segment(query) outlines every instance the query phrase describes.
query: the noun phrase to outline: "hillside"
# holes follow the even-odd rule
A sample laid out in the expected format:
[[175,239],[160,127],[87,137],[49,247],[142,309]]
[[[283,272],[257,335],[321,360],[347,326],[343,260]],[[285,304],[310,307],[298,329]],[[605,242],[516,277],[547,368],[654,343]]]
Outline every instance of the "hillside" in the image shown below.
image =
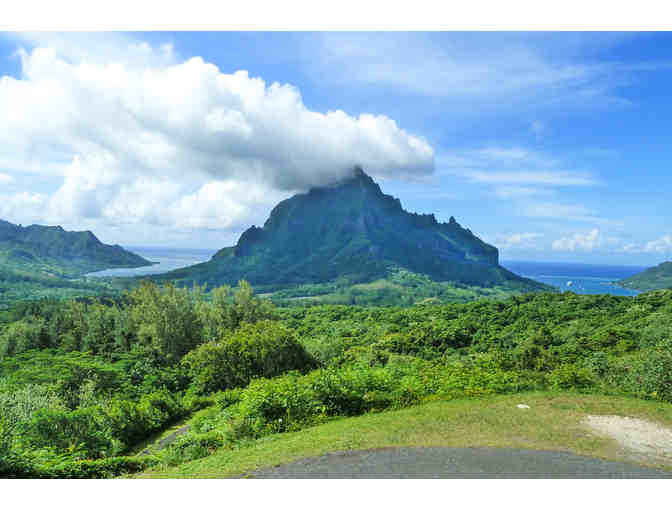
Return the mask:
[[617,282],[617,285],[627,288],[642,291],[647,291],[668,288],[672,288],[672,262],[667,261],[662,263],[655,267],[650,268],[645,271],[623,280]]
[[0,266],[5,272],[63,277],[74,277],[88,272],[110,268],[123,267],[138,267],[152,264],[150,262],[118,245],[104,245],[91,231],[65,231],[61,226],[50,226],[32,225],[24,227],[0,220]]
[[500,286],[523,291],[548,290],[546,286],[513,274],[499,265],[497,249],[481,240],[451,217],[448,223],[439,223],[433,214],[425,215],[406,212],[398,199],[384,194],[374,180],[357,167],[351,177],[334,186],[313,189],[280,202],[272,211],[263,227],[252,226],[243,233],[235,246],[221,249],[210,261],[159,276],[158,280],[170,280],[185,284],[231,285],[243,278],[262,290],[285,289],[302,285],[335,282],[346,285],[378,281],[402,272],[420,275],[435,281],[485,288]]

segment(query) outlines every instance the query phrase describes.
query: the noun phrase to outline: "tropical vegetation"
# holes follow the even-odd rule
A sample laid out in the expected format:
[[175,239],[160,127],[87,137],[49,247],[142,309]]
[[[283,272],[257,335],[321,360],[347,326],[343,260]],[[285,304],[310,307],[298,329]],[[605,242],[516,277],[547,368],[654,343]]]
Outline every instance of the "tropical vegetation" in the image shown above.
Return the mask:
[[[540,293],[448,304],[430,302],[409,307],[386,306],[321,305],[308,307],[279,307],[253,293],[249,284],[241,281],[236,288],[220,287],[206,294],[204,287],[183,288],[147,282],[117,297],[16,303],[0,313],[0,469],[2,477],[108,477],[142,470],[152,465],[175,465],[222,450],[243,448],[279,433],[296,431],[346,417],[403,408],[423,403],[541,390],[630,396],[665,403],[672,403],[672,290],[655,291],[634,297]],[[154,455],[134,456],[138,444],[190,415],[191,430]]]

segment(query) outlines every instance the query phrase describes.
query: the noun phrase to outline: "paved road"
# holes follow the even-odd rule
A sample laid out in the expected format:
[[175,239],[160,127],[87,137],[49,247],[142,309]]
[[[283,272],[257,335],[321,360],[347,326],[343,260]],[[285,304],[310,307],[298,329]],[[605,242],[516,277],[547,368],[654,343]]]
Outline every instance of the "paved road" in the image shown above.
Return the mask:
[[454,478],[672,478],[672,472],[660,471],[618,462],[612,462],[560,452],[517,449],[479,448],[386,448],[381,449],[332,453],[242,475],[241,478]]

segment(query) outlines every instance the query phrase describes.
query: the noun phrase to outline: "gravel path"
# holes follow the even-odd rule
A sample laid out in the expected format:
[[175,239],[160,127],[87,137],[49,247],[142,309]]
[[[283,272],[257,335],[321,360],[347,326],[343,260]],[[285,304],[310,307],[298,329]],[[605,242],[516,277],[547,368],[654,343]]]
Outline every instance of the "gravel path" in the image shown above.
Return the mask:
[[672,473],[618,462],[612,462],[561,452],[518,449],[478,448],[386,448],[381,449],[330,453],[319,457],[304,459],[293,463],[244,474],[239,478],[620,478],[672,478]]
[[169,435],[162,439],[156,444],[148,447],[142,451],[139,455],[141,456],[152,455],[158,451],[163,449],[176,440],[180,436],[187,433],[190,429],[190,425],[185,425]]

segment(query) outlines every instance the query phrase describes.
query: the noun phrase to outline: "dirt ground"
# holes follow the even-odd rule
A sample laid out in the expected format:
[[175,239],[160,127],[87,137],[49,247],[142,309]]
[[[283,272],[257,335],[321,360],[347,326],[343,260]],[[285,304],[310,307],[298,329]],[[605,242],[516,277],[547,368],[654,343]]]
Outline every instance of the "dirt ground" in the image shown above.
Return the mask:
[[652,460],[672,464],[672,430],[651,422],[635,418],[610,415],[612,416],[587,416],[583,422],[593,433],[610,437],[619,443],[626,453],[634,459],[639,460]]

